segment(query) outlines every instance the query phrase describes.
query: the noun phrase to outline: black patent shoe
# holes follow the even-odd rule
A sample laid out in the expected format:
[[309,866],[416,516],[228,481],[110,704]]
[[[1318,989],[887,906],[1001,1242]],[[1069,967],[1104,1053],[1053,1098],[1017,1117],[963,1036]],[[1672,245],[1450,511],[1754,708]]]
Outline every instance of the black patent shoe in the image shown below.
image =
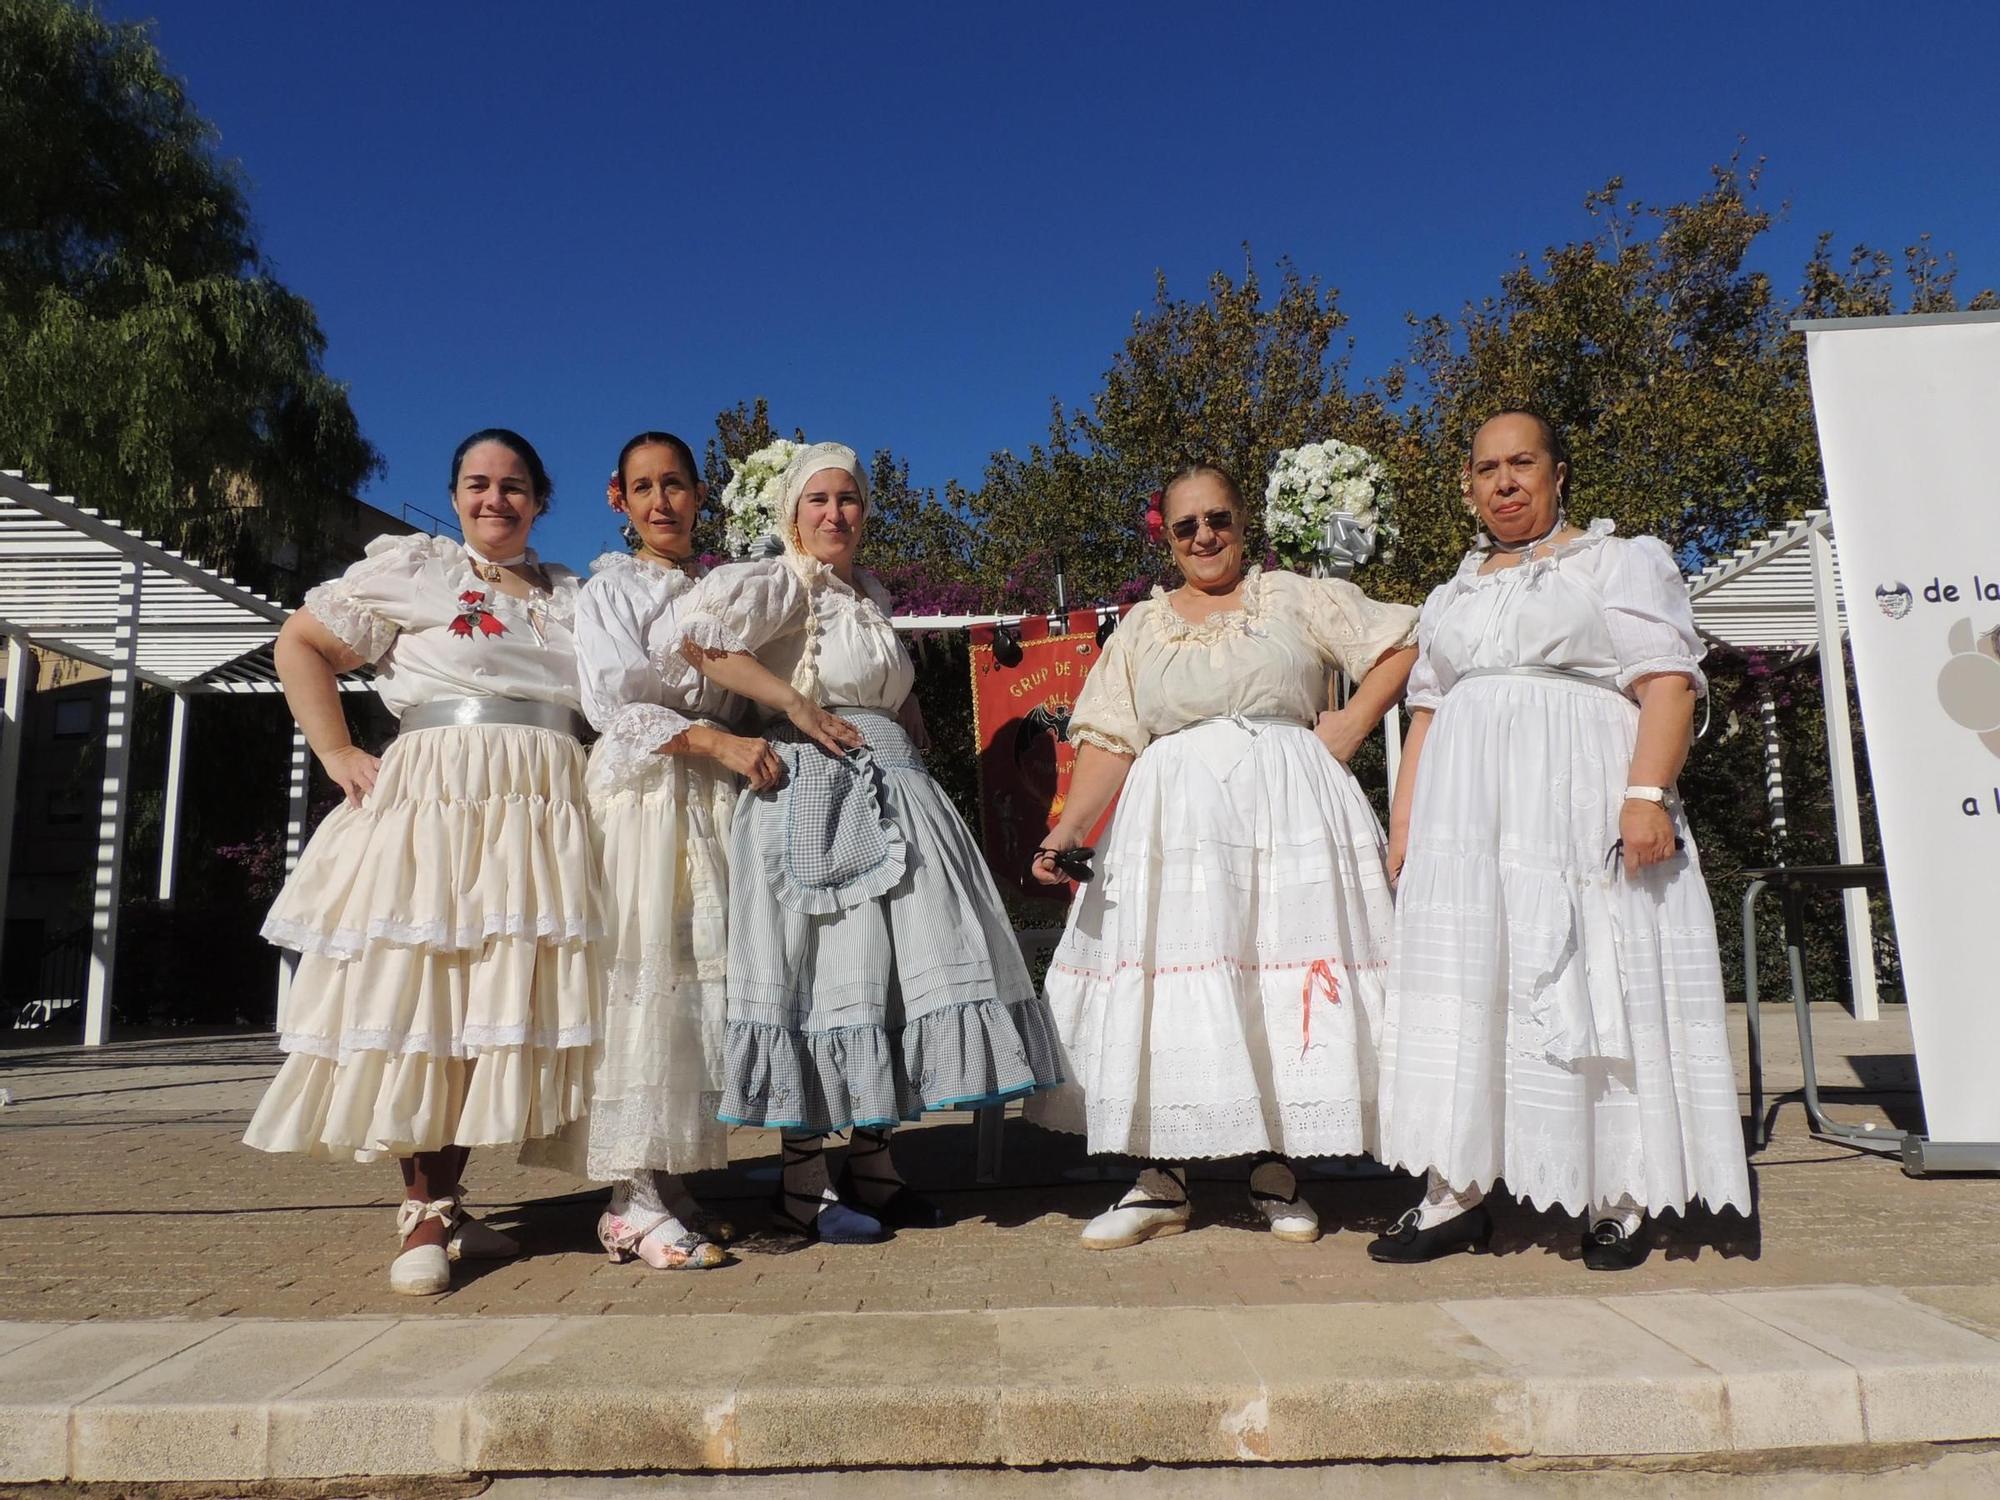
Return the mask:
[[1408,1210],[1390,1230],[1369,1243],[1367,1250],[1371,1259],[1380,1263],[1414,1264],[1428,1262],[1457,1251],[1482,1252],[1489,1246],[1492,1229],[1490,1213],[1482,1202],[1440,1224],[1422,1229],[1417,1227],[1421,1206]]
[[1606,1219],[1591,1225],[1584,1235],[1582,1247],[1582,1258],[1585,1268],[1596,1271],[1614,1271],[1634,1268],[1646,1259],[1650,1249],[1643,1221],[1636,1232],[1628,1236],[1619,1221]]

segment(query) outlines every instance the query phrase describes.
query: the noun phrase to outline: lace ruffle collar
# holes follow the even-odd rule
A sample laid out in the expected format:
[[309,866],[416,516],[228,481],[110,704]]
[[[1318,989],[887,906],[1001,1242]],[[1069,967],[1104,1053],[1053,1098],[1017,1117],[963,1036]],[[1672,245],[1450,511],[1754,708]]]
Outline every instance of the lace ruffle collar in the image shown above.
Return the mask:
[[560,564],[543,564],[535,548],[526,549],[526,563],[542,566],[550,584],[550,592],[545,603],[538,604],[533,598],[518,598],[493,588],[473,571],[471,553],[463,544],[447,538],[430,538],[432,555],[442,564],[448,584],[455,593],[472,590],[490,593],[494,603],[531,611],[539,609],[552,621],[567,626],[572,624],[581,581],[572,570]]
[[1265,579],[1261,566],[1253,565],[1244,572],[1241,584],[1242,602],[1237,608],[1216,613],[1200,622],[1190,622],[1174,608],[1165,588],[1156,584],[1152,591],[1148,616],[1156,638],[1168,645],[1210,645],[1234,635],[1255,634],[1264,614]]
[[697,564],[687,568],[681,568],[630,552],[615,551],[602,554],[593,561],[590,572],[593,577],[606,576],[634,577],[648,579],[680,580],[689,584],[704,576],[705,571]]
[[1463,584],[1479,584],[1517,574],[1527,576],[1540,573],[1568,558],[1599,545],[1615,534],[1616,524],[1612,519],[1599,517],[1590,522],[1580,535],[1557,544],[1544,554],[1510,568],[1504,568],[1482,576],[1477,571],[1491,554],[1492,542],[1483,531],[1462,561],[1456,578]]
[[784,561],[794,570],[812,593],[847,600],[855,607],[871,606],[887,620],[891,612],[891,601],[887,591],[873,573],[857,565],[855,569],[856,586],[841,579],[832,566],[808,555],[790,553]]

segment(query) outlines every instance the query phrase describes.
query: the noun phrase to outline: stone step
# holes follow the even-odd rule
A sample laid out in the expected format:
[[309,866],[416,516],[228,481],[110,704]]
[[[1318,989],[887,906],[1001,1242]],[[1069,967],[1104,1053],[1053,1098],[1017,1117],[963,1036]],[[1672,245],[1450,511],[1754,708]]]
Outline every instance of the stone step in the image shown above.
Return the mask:
[[305,1321],[0,1323],[0,1481],[157,1482],[439,1475],[773,1470],[786,1468],[1095,1465],[1685,1455],[2000,1439],[2000,1342],[1959,1309],[1990,1302],[1975,1290],[1829,1287],[1797,1290],[1400,1303],[1130,1310],[1065,1308],[952,1313],[456,1319],[438,1315]]

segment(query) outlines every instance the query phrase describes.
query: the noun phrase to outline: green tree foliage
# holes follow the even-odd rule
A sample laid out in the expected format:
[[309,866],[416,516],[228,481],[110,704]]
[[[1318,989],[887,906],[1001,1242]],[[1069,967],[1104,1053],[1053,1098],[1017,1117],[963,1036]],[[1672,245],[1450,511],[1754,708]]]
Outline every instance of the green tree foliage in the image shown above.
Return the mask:
[[[310,541],[328,511],[354,494],[380,462],[358,428],[344,388],[321,368],[325,342],[310,304],[282,286],[259,255],[239,174],[215,153],[216,134],[168,73],[143,26],[111,23],[65,0],[0,0],[0,459],[218,565],[257,577],[256,553],[273,534]],[[251,512],[262,511],[258,548],[246,545]]]
[[1090,403],[1074,412],[1054,403],[1047,440],[1020,456],[1009,450],[993,454],[979,490],[963,497],[979,542],[968,563],[988,592],[1044,607],[1059,543],[1072,600],[1109,599],[1131,580],[1159,572],[1161,551],[1145,539],[1141,523],[1147,495],[1178,467],[1195,459],[1220,463],[1257,487],[1279,449],[1355,426],[1362,410],[1377,403],[1350,395],[1338,294],[1284,262],[1271,300],[1246,251],[1246,268],[1239,279],[1218,270],[1201,300],[1177,299],[1159,277],[1151,309],[1135,317],[1133,329]]
[[[768,400],[760,396],[753,402],[742,402],[718,414],[715,420],[715,433],[704,443],[703,478],[708,490],[710,514],[719,516],[721,497],[732,472],[732,460],[738,460],[768,445],[781,436],[771,423]],[[793,440],[803,441],[803,432],[794,431]],[[719,523],[713,528],[718,536],[721,530]]]
[[[1793,297],[1783,297],[1751,255],[1774,218],[1759,202],[1759,167],[1716,167],[1709,190],[1693,201],[1661,207],[1625,198],[1618,178],[1585,198],[1589,237],[1516,261],[1493,296],[1465,307],[1454,321],[1435,315],[1416,323],[1413,353],[1384,380],[1401,399],[1398,457],[1407,495],[1398,572],[1413,587],[1440,576],[1463,550],[1469,528],[1456,501],[1458,474],[1473,431],[1496,408],[1522,404],[1541,410],[1566,431],[1573,451],[1572,514],[1610,515],[1624,532],[1658,535],[1687,560],[1704,560],[1819,503],[1824,491],[1801,336],[1788,330],[1792,319],[1899,311],[1886,255],[1863,247],[1838,271],[1822,238]],[[1953,268],[1920,245],[1908,252],[1907,311],[1942,311],[1955,306]]]

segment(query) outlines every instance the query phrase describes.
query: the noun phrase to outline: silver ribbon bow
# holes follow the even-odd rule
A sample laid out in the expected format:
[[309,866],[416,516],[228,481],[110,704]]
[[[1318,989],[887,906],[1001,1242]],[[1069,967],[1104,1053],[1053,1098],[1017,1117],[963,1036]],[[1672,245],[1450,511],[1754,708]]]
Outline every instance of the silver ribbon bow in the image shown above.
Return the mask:
[[1327,521],[1319,553],[1317,572],[1324,576],[1347,578],[1356,567],[1368,562],[1376,550],[1375,527],[1363,525],[1349,512],[1337,512]]

